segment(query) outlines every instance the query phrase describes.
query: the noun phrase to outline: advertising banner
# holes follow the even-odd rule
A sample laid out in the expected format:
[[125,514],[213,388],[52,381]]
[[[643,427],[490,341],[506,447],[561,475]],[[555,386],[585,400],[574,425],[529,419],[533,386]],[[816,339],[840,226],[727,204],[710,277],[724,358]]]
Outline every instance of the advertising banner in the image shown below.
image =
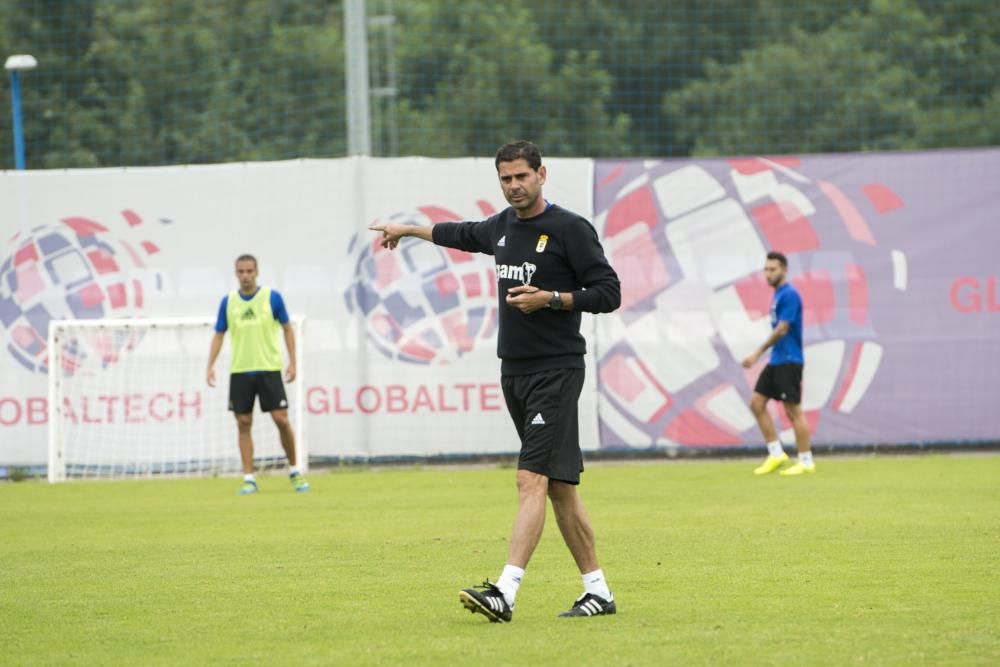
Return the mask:
[[[804,408],[815,443],[835,445],[978,442],[1000,439],[1000,224],[1000,150],[661,161],[549,159],[545,198],[592,220],[622,281],[622,306],[616,313],[584,317],[589,369],[580,406],[584,448],[758,447],[762,440],[747,405],[763,362],[745,370],[740,362],[769,335],[771,290],[761,274],[768,250],[780,250],[789,257],[789,277],[804,299]],[[260,283],[281,291],[290,312],[307,319],[302,368],[305,431],[314,459],[375,459],[516,452],[518,443],[500,391],[496,339],[498,301],[493,257],[456,252],[408,238],[393,253],[380,248],[368,225],[378,220],[419,224],[483,219],[505,207],[492,159],[359,158],[161,168],[2,172],[0,180],[0,467],[45,465],[47,454],[48,321],[73,318],[214,317],[223,296],[237,287],[233,260],[243,252],[259,258]],[[123,377],[109,357],[100,371],[108,377],[99,419],[121,419],[112,405],[144,409],[136,395],[158,396],[155,368],[139,377]],[[210,389],[198,371],[175,393],[199,407],[227,391],[226,381]],[[157,413],[209,420],[203,409],[163,411]],[[777,405],[775,420],[790,445],[789,423]]]
[[[761,274],[767,251],[779,250],[789,257],[789,278],[803,299],[805,360],[802,404],[815,442],[841,445],[981,441],[1000,440],[1000,223],[1000,150],[978,150],[709,160],[597,161],[595,168],[595,212],[610,259],[623,278],[623,306],[614,316],[598,320],[601,440],[603,446],[743,446],[762,442],[754,418],[747,405],[766,355],[749,371],[740,364],[770,333],[769,303],[773,292]],[[783,411],[771,403],[785,443],[795,442]]]
[[[134,169],[7,172],[0,174],[0,216],[3,242],[0,267],[0,465],[41,465],[47,455],[47,327],[54,318],[214,317],[223,296],[237,287],[233,260],[244,252],[259,259],[260,283],[279,290],[292,314],[306,317],[304,360],[305,430],[313,458],[386,457],[515,452],[519,445],[500,392],[496,339],[496,281],[491,257],[455,252],[409,238],[395,252],[381,251],[368,225],[377,220],[426,224],[458,220],[480,220],[505,206],[492,159],[435,160],[419,158],[380,160],[360,157],[351,159]],[[593,166],[590,160],[548,160],[547,198],[589,217]],[[124,419],[109,406],[136,405],[135,395],[157,395],[155,370],[143,378],[118,377],[112,362],[104,369],[111,387],[92,399],[96,420]],[[594,377],[586,389],[592,400],[582,402],[581,425],[586,447],[598,447]],[[226,393],[227,381],[210,390],[201,371],[175,392],[197,407],[204,392]],[[191,409],[185,419],[217,418]],[[232,423],[232,447],[236,452],[236,428]],[[227,368],[215,369],[225,379]]]

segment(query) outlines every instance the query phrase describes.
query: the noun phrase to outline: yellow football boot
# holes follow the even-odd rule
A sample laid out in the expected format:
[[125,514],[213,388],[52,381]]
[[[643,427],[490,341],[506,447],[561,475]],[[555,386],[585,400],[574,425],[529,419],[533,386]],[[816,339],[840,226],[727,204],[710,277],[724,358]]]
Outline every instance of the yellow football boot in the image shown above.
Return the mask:
[[788,468],[783,470],[778,473],[783,476],[790,476],[815,473],[816,468],[815,464],[806,465],[800,462],[798,462]]
[[782,465],[790,459],[786,453],[782,452],[781,457],[776,457],[769,455],[761,465],[754,469],[753,474],[759,476],[769,474],[782,466]]

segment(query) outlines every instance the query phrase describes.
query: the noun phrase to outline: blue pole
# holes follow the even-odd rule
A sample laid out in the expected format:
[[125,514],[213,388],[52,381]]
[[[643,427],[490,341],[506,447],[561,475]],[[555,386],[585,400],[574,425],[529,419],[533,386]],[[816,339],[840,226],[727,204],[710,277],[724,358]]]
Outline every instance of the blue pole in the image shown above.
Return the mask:
[[15,159],[15,170],[25,170],[24,142],[21,118],[20,89],[19,84],[18,70],[11,70],[12,111]]

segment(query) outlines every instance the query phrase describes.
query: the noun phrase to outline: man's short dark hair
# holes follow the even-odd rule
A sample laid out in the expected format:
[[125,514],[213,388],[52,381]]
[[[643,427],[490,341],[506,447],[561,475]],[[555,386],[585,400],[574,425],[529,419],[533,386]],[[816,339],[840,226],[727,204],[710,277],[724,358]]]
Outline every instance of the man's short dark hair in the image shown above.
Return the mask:
[[495,158],[495,166],[498,171],[500,162],[512,162],[523,158],[535,172],[540,168],[542,161],[541,153],[537,145],[529,141],[524,140],[520,140],[505,144],[498,149]]
[[787,268],[788,264],[786,256],[782,253],[777,251],[772,251],[767,254],[767,260],[773,260],[777,261],[781,264],[783,268]]
[[257,266],[257,260],[254,255],[248,254],[241,254],[236,260],[236,266],[242,261],[252,261],[256,270]]

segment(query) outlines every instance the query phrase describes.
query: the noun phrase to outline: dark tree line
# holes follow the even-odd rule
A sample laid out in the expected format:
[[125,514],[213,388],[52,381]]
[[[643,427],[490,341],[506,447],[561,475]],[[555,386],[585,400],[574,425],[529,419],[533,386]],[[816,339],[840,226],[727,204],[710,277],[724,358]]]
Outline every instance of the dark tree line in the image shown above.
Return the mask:
[[[372,80],[394,84],[395,96],[372,100],[375,154],[490,155],[498,144],[515,137],[535,138],[549,155],[609,157],[842,151],[991,145],[1000,143],[1000,5],[993,0],[835,0],[812,3],[771,0],[633,0],[509,1],[368,0],[369,15],[390,14],[394,22],[371,27]],[[0,41],[6,54],[33,53],[41,65],[21,78],[29,168],[172,164],[342,156],[346,151],[343,4],[327,0],[0,0]],[[13,167],[9,79],[5,76],[0,111],[0,169]]]

